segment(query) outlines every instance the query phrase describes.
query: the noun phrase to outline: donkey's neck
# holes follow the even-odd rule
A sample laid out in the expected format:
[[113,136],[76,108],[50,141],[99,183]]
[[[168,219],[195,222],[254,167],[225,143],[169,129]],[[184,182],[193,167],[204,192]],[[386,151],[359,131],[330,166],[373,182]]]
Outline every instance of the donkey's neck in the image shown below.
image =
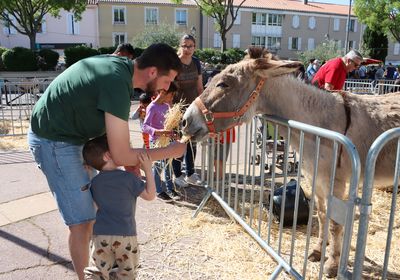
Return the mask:
[[305,84],[299,80],[289,76],[280,77],[268,79],[263,89],[259,104],[257,109],[257,113],[264,113],[273,115],[288,119],[294,120],[321,127],[341,132],[345,129],[346,123],[345,111],[342,97],[336,94],[320,90],[315,87]]

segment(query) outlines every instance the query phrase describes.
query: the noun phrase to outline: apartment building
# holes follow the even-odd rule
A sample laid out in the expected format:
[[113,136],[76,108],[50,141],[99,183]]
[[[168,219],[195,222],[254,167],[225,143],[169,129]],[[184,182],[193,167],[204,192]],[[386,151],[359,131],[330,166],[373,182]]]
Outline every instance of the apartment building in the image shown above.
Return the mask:
[[179,5],[174,4],[168,0],[98,0],[98,11],[99,19],[98,23],[99,33],[99,39],[100,45],[105,47],[109,46],[118,45],[119,43],[132,42],[133,38],[141,32],[148,26],[162,24],[166,24],[174,27],[178,33],[194,33],[200,30],[200,12],[195,3],[189,0],[185,0]]
[[[61,9],[60,17],[56,18],[46,14],[42,23],[40,32],[36,35],[36,43],[38,48],[50,48],[61,52],[68,47],[84,44],[96,48],[99,46],[98,39],[98,23],[97,6],[94,0],[91,0],[82,15],[82,19],[78,22],[72,13]],[[2,22],[0,22],[0,46],[7,48],[12,48],[17,46],[21,46],[26,48],[30,48],[30,43],[28,37],[17,32],[15,28],[6,25]]]
[[[240,9],[240,14],[237,20],[228,34],[227,39],[227,48],[236,47],[245,48],[250,45],[262,46],[266,47],[283,58],[296,58],[297,51],[312,50],[319,44],[327,39],[334,40],[340,48],[345,48],[346,33],[348,18],[348,6],[331,4],[315,3],[316,2],[306,4],[302,1],[296,0],[283,0],[267,1],[247,0]],[[348,35],[348,45],[352,48],[358,48],[362,37],[362,31],[360,24],[355,16],[351,13],[350,22],[350,31]],[[212,27],[214,24],[212,19],[207,19],[205,22],[204,46],[216,48],[220,46],[220,40]]]

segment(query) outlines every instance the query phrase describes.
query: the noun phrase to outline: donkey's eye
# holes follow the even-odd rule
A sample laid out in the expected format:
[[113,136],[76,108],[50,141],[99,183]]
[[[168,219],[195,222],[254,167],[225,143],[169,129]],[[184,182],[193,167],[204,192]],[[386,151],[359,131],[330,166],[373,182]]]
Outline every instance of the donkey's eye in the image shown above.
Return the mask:
[[226,84],[227,83],[221,82],[216,85],[216,86],[220,88],[226,88],[229,86]]

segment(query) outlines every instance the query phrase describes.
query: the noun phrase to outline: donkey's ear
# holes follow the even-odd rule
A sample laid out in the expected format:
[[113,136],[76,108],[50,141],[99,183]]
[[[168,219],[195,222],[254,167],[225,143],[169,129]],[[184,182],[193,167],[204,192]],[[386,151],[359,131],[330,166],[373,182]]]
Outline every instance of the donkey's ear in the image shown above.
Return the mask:
[[293,72],[297,70],[302,64],[301,62],[297,61],[276,60],[268,59],[256,59],[253,63],[254,70],[261,76],[265,78],[278,76],[288,74]]

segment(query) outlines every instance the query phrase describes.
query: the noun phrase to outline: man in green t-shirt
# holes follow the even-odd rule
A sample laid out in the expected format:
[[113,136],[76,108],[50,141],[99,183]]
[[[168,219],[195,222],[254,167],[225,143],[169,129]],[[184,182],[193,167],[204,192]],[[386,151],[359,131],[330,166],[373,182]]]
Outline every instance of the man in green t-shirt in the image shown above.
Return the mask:
[[[84,279],[83,270],[88,265],[89,243],[95,218],[95,209],[89,188],[91,172],[85,169],[82,154],[83,145],[90,139],[107,133],[109,148],[115,162],[119,165],[134,166],[139,164],[138,156],[143,149],[131,149],[128,123],[131,97],[135,87],[150,92],[161,89],[167,90],[181,68],[181,63],[174,49],[166,44],[154,44],[147,49],[133,63],[129,58],[113,55],[104,55],[87,58],[75,63],[58,76],[50,85],[34,107],[31,118],[31,129],[28,135],[29,146],[36,162],[45,175],[64,221],[69,228],[69,248],[73,264],[80,280]],[[181,157],[186,149],[186,144],[176,142],[165,148],[147,150],[152,160]]]

